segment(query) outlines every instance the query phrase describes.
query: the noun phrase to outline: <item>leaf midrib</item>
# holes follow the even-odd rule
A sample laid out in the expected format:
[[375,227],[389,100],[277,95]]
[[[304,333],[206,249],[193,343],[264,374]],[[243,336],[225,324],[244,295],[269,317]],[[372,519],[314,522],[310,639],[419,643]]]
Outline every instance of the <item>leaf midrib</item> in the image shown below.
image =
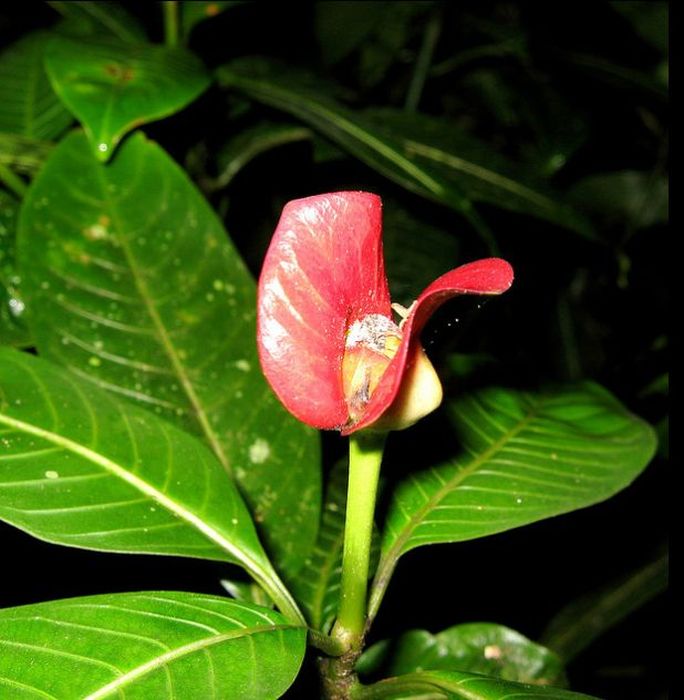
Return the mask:
[[478,164],[424,143],[419,142],[406,138],[405,143],[408,151],[443,164],[471,175],[529,201],[545,209],[552,210],[557,206],[553,201],[530,188],[503,175]]
[[457,471],[453,478],[440,487],[430,499],[418,510],[381,560],[372,587],[368,616],[370,622],[374,619],[391,576],[404,546],[425,516],[429,512],[449,493],[480,468],[483,464],[504,447],[506,443],[514,437],[537,416],[544,402],[540,399],[536,405],[528,409],[528,413],[520,419],[518,423],[505,432],[501,437],[468,465]]
[[117,208],[110,196],[102,165],[96,168],[105,206],[109,208],[117,236],[131,271],[135,285],[152,322],[162,346],[187,396],[200,427],[212,450],[228,473],[232,476],[232,467],[216,433],[212,428],[202,403],[174,346],[163,322],[153,301],[145,280],[139,268],[126,238],[122,233],[123,230]]
[[196,529],[253,573],[259,573],[265,579],[269,578],[259,563],[236,547],[219,532],[176,501],[126,469],[103,455],[64,436],[0,413],[0,423],[42,439],[89,461],[124,481]]

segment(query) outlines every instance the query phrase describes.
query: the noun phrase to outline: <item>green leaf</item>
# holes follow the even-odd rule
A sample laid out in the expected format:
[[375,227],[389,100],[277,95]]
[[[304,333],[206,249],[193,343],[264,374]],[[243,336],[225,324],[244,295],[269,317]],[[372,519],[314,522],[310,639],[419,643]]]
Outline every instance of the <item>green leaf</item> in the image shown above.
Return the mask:
[[358,694],[358,699],[378,700],[382,699],[419,698],[423,700],[445,698],[449,700],[522,700],[589,700],[591,696],[555,688],[524,684],[462,672],[429,671],[409,674],[388,679],[364,688],[364,692]]
[[413,163],[403,152],[402,145],[384,136],[362,115],[345,108],[319,91],[308,75],[301,74],[290,66],[285,66],[262,59],[250,58],[237,60],[218,69],[217,78],[223,86],[238,89],[254,99],[291,114],[305,122],[357,158],[407,189],[460,211],[469,210],[470,204],[464,193],[430,169]]
[[274,611],[213,596],[178,592],[143,592],[84,597],[0,610],[0,695],[9,698],[145,698],[187,700],[202,698],[253,700],[266,700],[280,697],[296,677],[304,655],[306,633],[304,628],[294,626]]
[[250,516],[236,489],[211,452],[201,442],[150,413],[114,398],[108,393],[39,358],[6,348],[0,350],[0,517],[35,536],[51,542],[97,550],[175,555],[238,562],[278,600],[281,585],[260,545]]
[[72,121],[71,115],[64,107],[50,85],[43,63],[45,46],[51,35],[40,30],[27,35],[4,50],[0,56],[0,132],[7,132],[39,140],[49,140],[61,135]]
[[520,164],[510,161],[485,143],[477,139],[449,120],[392,109],[375,109],[363,112],[378,130],[402,144],[404,154],[416,164],[434,168],[463,191],[471,201],[480,202],[547,220],[591,238],[593,234],[590,223],[569,206],[561,201],[558,195],[538,180]]
[[32,176],[38,172],[54,147],[50,142],[36,140],[29,137],[7,133],[0,133],[0,166],[7,166],[16,171]]
[[137,19],[128,13],[119,3],[106,0],[91,1],[71,0],[66,1],[58,0],[51,0],[47,3],[61,14],[69,22],[69,26],[77,30],[81,34],[99,34],[105,37],[113,37],[122,41],[135,42],[147,40],[145,32]]
[[549,624],[543,636],[543,643],[555,651],[566,661],[570,661],[600,636],[634,611],[667,589],[668,583],[668,555],[664,554],[637,570],[632,571],[598,590],[594,591],[571,603],[560,611]]
[[107,161],[124,135],[138,126],[171,115],[185,107],[203,92],[209,85],[209,77],[201,62],[191,53],[183,49],[144,44],[132,44],[114,40],[57,38],[50,43],[46,51],[46,68],[55,90],[64,103],[83,125],[96,155],[101,161]]
[[586,383],[537,394],[532,394],[503,389],[490,389],[452,401],[448,410],[462,454],[451,462],[413,475],[394,491],[385,523],[381,558],[371,598],[371,618],[375,615],[396,563],[401,555],[417,547],[436,543],[465,541],[504,531],[605,500],[628,485],[648,464],[656,448],[655,434],[650,426],[626,410],[613,396],[597,385]]
[[314,17],[316,38],[324,63],[331,65],[338,63],[349,55],[363,43],[387,14],[388,7],[394,4],[380,0],[373,2],[348,2],[344,0],[330,0],[326,2],[314,4]]
[[0,345],[8,345],[26,347],[31,344],[31,337],[24,321],[25,304],[19,292],[20,279],[15,269],[15,241],[16,221],[18,213],[18,202],[6,192],[0,190]]
[[41,353],[104,388],[132,400],[202,437],[242,488],[271,551],[286,571],[298,569],[314,544],[320,505],[318,435],[288,415],[272,394],[259,369],[255,336],[255,285],[217,217],[177,165],[162,150],[139,133],[131,136],[109,166],[96,162],[82,133],[74,133],[60,143],[29,191],[22,208],[18,255],[36,343]]
[[519,166],[507,164],[490,149],[457,131],[450,124],[417,115],[406,115],[390,110],[362,113],[352,111],[312,89],[305,76],[293,70],[262,59],[239,59],[219,69],[217,75],[220,84],[240,90],[252,98],[293,115],[308,124],[354,156],[393,181],[411,191],[466,214],[471,213],[472,201],[484,201],[552,221],[587,236],[592,236],[589,224],[568,206],[556,201],[548,191],[540,186],[518,181],[515,172]]
[[543,685],[564,684],[563,663],[554,653],[507,627],[490,623],[469,623],[455,626],[434,635],[424,630],[412,630],[402,635],[392,647],[392,656],[388,671],[389,675],[402,675],[427,670],[461,671],[480,674],[512,681]]

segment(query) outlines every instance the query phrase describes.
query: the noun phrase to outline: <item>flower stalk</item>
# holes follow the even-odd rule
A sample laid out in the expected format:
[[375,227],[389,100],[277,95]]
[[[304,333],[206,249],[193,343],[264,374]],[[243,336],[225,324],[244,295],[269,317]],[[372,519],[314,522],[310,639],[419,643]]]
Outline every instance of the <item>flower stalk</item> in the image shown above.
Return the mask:
[[336,622],[331,633],[332,637],[340,641],[345,648],[354,651],[361,649],[366,625],[366,612],[371,540],[377,490],[386,434],[364,431],[350,435],[349,474],[345,525],[340,603]]

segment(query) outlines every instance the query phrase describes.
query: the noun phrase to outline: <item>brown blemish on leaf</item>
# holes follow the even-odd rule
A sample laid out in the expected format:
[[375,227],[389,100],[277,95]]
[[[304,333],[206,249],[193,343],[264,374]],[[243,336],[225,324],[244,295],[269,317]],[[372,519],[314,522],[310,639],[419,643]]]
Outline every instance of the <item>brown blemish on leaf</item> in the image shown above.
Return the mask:
[[104,70],[107,75],[121,83],[125,83],[131,81],[134,77],[135,73],[133,69],[129,66],[122,65],[117,63],[109,63],[104,66]]
[[220,7],[215,3],[211,3],[206,6],[205,13],[208,17],[212,17],[217,15],[220,11]]

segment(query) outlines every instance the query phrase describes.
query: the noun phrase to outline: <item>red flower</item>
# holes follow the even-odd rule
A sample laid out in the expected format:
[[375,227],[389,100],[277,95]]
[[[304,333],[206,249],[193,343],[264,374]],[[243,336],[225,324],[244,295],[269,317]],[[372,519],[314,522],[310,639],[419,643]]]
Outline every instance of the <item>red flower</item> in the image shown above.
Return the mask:
[[506,261],[496,258],[484,259],[458,267],[438,278],[423,291],[399,325],[393,321],[382,251],[380,197],[366,192],[339,192],[296,200],[286,204],[265,258],[258,289],[258,317],[257,340],[261,364],[268,381],[286,408],[302,421],[317,428],[341,430],[344,435],[371,426],[376,429],[402,429],[435,408],[441,400],[441,386],[419,342],[419,335],[427,320],[441,304],[453,296],[463,294],[494,295],[506,291],[513,282],[513,270]]

